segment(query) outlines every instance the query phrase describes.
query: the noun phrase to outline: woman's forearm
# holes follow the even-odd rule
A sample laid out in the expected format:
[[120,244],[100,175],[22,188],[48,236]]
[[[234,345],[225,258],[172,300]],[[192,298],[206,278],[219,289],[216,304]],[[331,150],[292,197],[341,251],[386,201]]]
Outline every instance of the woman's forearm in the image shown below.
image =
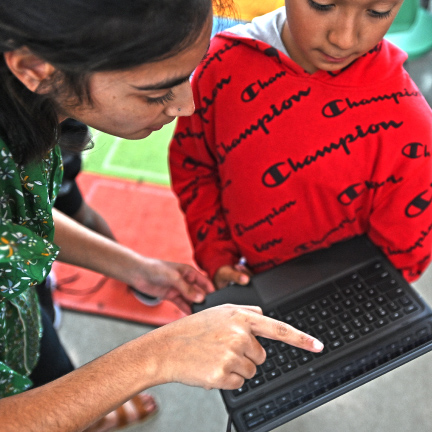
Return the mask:
[[23,393],[0,400],[0,428],[2,432],[59,432],[76,432],[81,431],[144,389],[160,383],[160,376],[158,372],[156,356],[147,354],[155,351],[150,341],[154,337],[149,334],[124,345],[59,379],[43,386]]
[[60,252],[58,258],[61,261],[91,270],[119,280],[128,284],[133,284],[139,267],[152,260],[144,257],[126,247],[91,230],[78,223],[64,214],[54,208],[53,214],[55,225],[55,234],[54,241],[60,248]]
[[258,307],[225,305],[206,310],[176,321],[129,342],[63,377],[42,387],[0,400],[0,428],[2,432],[77,432],[81,431],[144,389],[169,382],[175,382],[207,388],[235,389],[242,386],[245,378],[252,378],[256,372],[256,365],[264,362],[267,353],[253,336],[260,336],[277,340],[316,352],[323,348],[317,340],[286,324],[263,316]]

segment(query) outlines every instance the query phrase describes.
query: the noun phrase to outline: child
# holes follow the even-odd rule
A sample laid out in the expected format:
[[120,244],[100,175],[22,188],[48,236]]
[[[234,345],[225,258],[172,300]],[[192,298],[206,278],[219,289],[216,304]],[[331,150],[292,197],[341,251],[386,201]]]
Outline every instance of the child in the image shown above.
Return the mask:
[[[170,147],[170,163],[173,186],[184,211],[197,262],[213,279],[218,289],[232,282],[246,284],[250,273],[260,272],[297,256],[365,232],[383,251],[409,281],[416,280],[430,261],[432,233],[432,174],[430,152],[432,137],[432,113],[425,100],[402,66],[408,56],[383,38],[403,2],[397,0],[366,2],[362,0],[286,0],[285,7],[219,34],[213,40],[206,58],[194,73],[193,82],[196,110],[192,117],[180,119]],[[247,269],[238,265],[240,259],[247,261]]]

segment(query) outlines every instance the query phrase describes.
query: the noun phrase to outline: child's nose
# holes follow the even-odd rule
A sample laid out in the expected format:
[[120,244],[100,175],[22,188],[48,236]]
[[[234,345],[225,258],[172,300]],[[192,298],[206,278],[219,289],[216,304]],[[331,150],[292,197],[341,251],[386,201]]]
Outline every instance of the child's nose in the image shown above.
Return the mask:
[[358,29],[356,23],[352,20],[343,19],[337,21],[334,26],[330,31],[328,36],[330,43],[336,47],[341,50],[349,50],[356,46],[358,42]]

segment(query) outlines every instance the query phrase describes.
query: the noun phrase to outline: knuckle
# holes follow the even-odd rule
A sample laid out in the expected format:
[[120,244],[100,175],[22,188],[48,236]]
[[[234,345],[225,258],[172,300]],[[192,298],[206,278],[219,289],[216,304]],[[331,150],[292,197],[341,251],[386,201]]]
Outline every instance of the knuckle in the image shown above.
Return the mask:
[[310,336],[307,335],[303,333],[300,333],[299,338],[300,343],[303,345],[307,344],[310,340],[311,339]]
[[244,385],[245,379],[241,377],[238,375],[232,375],[228,381],[227,380],[227,385],[230,386],[226,389],[233,390],[238,389]]
[[293,328],[292,328],[287,324],[280,321],[274,321],[273,324],[273,328],[277,336],[282,337],[288,336],[289,334],[293,332]]
[[260,347],[261,348],[259,353],[257,357],[258,362],[257,364],[259,365],[264,363],[266,359],[267,355],[267,354],[264,348]]
[[245,378],[250,379],[254,377],[256,373],[257,369],[256,366],[252,366],[245,376]]

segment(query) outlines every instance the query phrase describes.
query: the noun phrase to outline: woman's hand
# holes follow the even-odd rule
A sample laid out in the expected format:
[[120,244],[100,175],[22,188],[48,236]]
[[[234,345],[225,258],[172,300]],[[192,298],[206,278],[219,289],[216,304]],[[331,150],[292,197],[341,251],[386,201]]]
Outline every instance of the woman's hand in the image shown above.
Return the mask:
[[186,264],[170,262],[154,259],[145,258],[137,273],[136,282],[133,284],[134,288],[149,295],[169,300],[176,304],[181,310],[187,314],[191,312],[190,305],[194,302],[198,303],[202,302],[207,294],[215,290],[210,280],[191,266]]
[[242,386],[245,379],[250,379],[256,374],[256,366],[265,361],[266,353],[256,338],[256,336],[279,340],[291,345],[318,353],[324,347],[318,340],[282,322],[263,316],[260,308],[252,306],[223,305],[211,308],[161,327],[146,335],[152,335],[154,343],[157,349],[159,379],[163,382],[179,382],[189,385],[207,388],[235,389]]
[[249,282],[252,275],[250,271],[244,264],[238,264],[234,266],[227,265],[220,267],[215,274],[214,279],[213,278],[216,289],[221,289],[227,286],[232,283],[235,283],[239,285],[247,285]]
[[145,257],[126,247],[85,227],[57,210],[53,208],[53,214],[56,224],[55,241],[61,248],[59,259],[65,262],[92,270],[121,281],[147,294],[173,301],[184,313],[190,313],[190,303],[195,302],[202,302],[207,293],[214,291],[214,287],[209,279],[189,265],[170,262]]

